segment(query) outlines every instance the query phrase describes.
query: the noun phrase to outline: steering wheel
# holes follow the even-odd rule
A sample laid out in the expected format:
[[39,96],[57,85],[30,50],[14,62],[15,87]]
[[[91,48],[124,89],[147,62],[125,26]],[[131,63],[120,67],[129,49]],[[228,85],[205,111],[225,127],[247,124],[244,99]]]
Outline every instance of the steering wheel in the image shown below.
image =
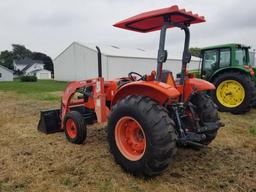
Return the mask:
[[[128,75],[128,76],[132,81],[136,81],[137,80],[138,81],[142,79],[144,77],[140,74],[135,72],[130,72]],[[132,76],[134,75],[139,77],[139,79],[136,79]]]

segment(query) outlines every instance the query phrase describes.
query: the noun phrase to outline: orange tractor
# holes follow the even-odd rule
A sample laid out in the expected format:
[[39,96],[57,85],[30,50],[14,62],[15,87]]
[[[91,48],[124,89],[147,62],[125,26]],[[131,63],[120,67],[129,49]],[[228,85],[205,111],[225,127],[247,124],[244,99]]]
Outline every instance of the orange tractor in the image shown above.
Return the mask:
[[[68,84],[64,91],[61,102],[61,109],[56,110],[42,111],[40,120],[37,128],[44,133],[51,133],[64,130],[67,140],[73,143],[80,144],[85,141],[87,134],[86,125],[95,122],[102,123],[107,122],[107,136],[111,152],[117,162],[125,170],[136,175],[151,176],[157,175],[166,169],[178,146],[192,146],[200,147],[207,145],[215,138],[218,131],[221,126],[216,107],[211,98],[207,96],[205,92],[215,89],[214,85],[204,80],[197,79],[187,73],[187,65],[190,61],[191,57],[189,50],[190,33],[189,26],[196,23],[205,22],[205,18],[184,9],[180,9],[176,6],[152,11],[140,14],[122,21],[113,26],[143,33],[160,30],[160,41],[157,59],[157,70],[148,75],[141,75],[135,72],[130,72],[127,77],[120,78],[109,81],[104,81],[101,72],[101,64],[99,56],[99,78],[80,81],[74,81]],[[185,42],[180,79],[174,80],[171,72],[166,70],[162,70],[163,63],[167,60],[167,52],[164,48],[167,28],[177,27],[185,32]]]

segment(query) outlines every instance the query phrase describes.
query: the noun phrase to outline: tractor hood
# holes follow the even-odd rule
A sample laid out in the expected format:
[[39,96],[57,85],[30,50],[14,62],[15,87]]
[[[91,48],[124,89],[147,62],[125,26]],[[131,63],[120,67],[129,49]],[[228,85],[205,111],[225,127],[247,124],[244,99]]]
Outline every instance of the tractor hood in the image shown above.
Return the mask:
[[[164,23],[164,17],[169,17],[170,21],[177,24],[184,25],[188,25],[198,23],[205,22],[205,20],[203,16],[199,16],[198,14],[195,14],[190,11],[186,11],[185,9],[181,9],[176,5],[170,7],[151,11],[143,13],[140,14],[114,24],[115,27],[117,27],[129,30],[146,33],[146,32],[150,32],[160,30]],[[174,25],[170,25],[169,28],[175,27]]]

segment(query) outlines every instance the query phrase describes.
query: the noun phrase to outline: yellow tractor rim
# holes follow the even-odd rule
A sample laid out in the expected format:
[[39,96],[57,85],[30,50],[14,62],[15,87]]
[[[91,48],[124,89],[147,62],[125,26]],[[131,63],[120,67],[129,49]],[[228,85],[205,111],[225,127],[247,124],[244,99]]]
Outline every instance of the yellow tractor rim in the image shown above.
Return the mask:
[[242,85],[238,82],[234,80],[225,80],[218,85],[216,92],[217,98],[220,103],[224,106],[229,108],[233,108],[238,106],[244,101],[245,97],[245,90]]

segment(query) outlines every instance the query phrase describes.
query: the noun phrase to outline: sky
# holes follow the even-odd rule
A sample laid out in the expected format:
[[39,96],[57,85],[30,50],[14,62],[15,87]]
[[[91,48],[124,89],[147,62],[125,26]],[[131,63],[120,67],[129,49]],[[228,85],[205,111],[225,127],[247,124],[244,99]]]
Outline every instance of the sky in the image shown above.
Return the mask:
[[[114,28],[112,25],[117,22],[142,12],[178,5],[180,8],[184,8],[200,15],[205,16],[207,22],[194,25],[191,25],[191,47],[205,47],[211,45],[234,42],[249,45],[253,48],[256,48],[256,1],[254,0],[197,0],[107,0],[0,0],[0,51],[11,49],[11,44],[20,44],[25,45],[28,49],[45,53],[54,58],[69,45],[75,41],[99,44],[114,45],[121,47],[136,49],[138,48],[151,51],[158,48],[159,32],[146,33],[140,33]],[[169,55],[181,52],[184,42],[184,33],[179,29],[170,29],[167,34],[167,39],[166,48],[169,52]]]

